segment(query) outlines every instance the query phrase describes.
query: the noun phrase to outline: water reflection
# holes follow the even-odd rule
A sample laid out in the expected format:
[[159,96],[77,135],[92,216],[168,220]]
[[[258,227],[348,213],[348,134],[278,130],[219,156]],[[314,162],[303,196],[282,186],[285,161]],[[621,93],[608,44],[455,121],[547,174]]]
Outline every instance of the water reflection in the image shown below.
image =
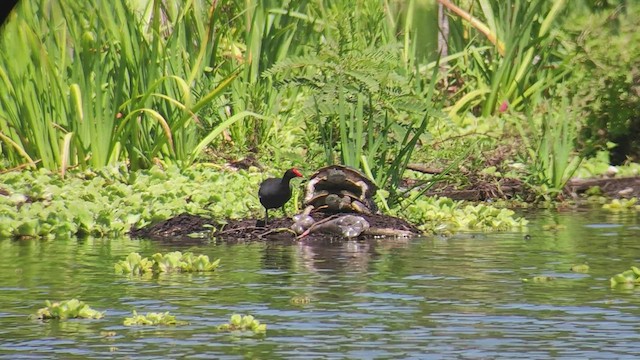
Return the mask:
[[[0,241],[0,358],[165,358],[169,357],[244,358],[603,358],[634,358],[640,318],[640,300],[635,289],[609,289],[608,277],[640,262],[639,224],[638,213],[612,214],[600,212],[527,213],[532,222],[527,233],[465,234],[447,238],[436,237],[406,240],[338,241],[271,243],[264,242],[167,244],[126,239],[95,239],[60,241]],[[113,273],[113,264],[134,250],[148,257],[155,252],[187,250],[222,259],[220,270],[211,274],[165,274],[144,278],[120,276]],[[106,319],[39,322],[26,317],[44,305],[44,300],[63,300],[76,297],[107,313]],[[226,321],[232,313],[250,313],[269,325],[266,337],[249,337],[216,332],[216,326]],[[132,312],[167,311],[190,323],[182,327],[124,327],[121,321]],[[589,264],[590,272],[580,275],[569,270],[573,264]],[[555,280],[541,283],[521,281],[537,275],[552,276]],[[308,301],[291,301],[297,297]]]

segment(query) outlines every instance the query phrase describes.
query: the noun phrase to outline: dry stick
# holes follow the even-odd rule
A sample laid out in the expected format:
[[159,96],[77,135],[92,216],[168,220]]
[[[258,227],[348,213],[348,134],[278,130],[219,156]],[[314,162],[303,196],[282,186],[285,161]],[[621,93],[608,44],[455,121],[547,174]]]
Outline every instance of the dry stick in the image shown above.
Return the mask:
[[483,23],[461,8],[452,3],[450,0],[438,0],[441,4],[471,24],[475,28],[486,36],[490,42],[494,44],[501,56],[505,56],[505,47],[504,43],[497,38],[496,34],[491,31],[488,26]]
[[215,235],[219,235],[223,234],[237,232],[237,231],[254,230],[260,228],[256,226],[249,226],[247,227],[243,227],[226,230],[221,231],[214,234]]
[[306,230],[303,233],[296,237],[296,240],[299,240],[308,235],[315,228],[327,222],[331,221],[341,216],[338,215],[333,215],[331,216],[326,218],[315,223]]
[[289,232],[293,233],[294,235],[298,235],[292,229],[288,228],[275,228],[277,229],[272,229],[268,231],[261,234],[257,234],[258,238],[262,238],[272,233]]

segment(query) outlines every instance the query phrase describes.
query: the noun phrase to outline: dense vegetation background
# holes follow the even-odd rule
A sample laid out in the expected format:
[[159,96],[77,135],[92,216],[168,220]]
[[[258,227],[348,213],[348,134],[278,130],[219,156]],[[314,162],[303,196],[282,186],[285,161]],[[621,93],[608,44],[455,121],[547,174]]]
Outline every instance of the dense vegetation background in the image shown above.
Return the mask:
[[[0,41],[0,168],[4,172],[25,169],[80,174],[87,179],[113,168],[128,185],[154,166],[186,170],[207,164],[218,168],[227,162],[245,158],[275,174],[292,165],[311,170],[328,163],[342,163],[362,169],[384,190],[380,199],[388,210],[399,206],[410,191],[403,179],[417,176],[419,185],[436,181],[444,174],[464,180],[465,174],[482,172],[522,179],[543,198],[553,199],[572,175],[593,176],[613,165],[634,163],[640,156],[640,47],[636,1],[626,1],[460,0],[258,1],[156,0],[76,1],[22,0],[3,26]],[[409,162],[419,162],[443,170],[436,177],[407,172]]]

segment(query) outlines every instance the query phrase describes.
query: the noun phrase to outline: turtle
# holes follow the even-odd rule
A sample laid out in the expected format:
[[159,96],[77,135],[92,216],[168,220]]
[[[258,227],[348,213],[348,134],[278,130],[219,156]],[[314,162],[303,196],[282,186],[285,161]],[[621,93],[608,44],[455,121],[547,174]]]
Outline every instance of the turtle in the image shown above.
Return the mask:
[[304,204],[306,205],[305,213],[309,213],[313,211],[336,212],[354,212],[368,214],[375,213],[377,209],[372,199],[378,188],[372,181],[359,171],[351,167],[340,165],[332,165],[321,168],[311,175],[305,190]]

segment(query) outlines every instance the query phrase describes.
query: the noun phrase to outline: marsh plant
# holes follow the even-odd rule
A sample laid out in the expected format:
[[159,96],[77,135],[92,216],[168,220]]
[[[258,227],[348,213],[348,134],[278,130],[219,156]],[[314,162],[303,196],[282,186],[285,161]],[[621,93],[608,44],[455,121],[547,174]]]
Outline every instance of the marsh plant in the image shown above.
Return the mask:
[[120,261],[114,265],[115,271],[118,274],[122,274],[141,275],[152,272],[154,263],[153,261],[147,258],[143,258],[139,253],[133,252],[128,255],[126,259]]
[[245,315],[235,314],[231,316],[229,323],[223,324],[218,326],[218,330],[222,331],[243,332],[252,332],[258,334],[265,334],[267,325],[261,323],[251,315]]
[[184,253],[176,251],[164,254],[160,253],[154,254],[151,259],[147,258],[143,258],[140,254],[133,252],[128,255],[126,259],[120,261],[114,265],[115,272],[119,274],[142,275],[150,273],[189,272],[204,272],[215,271],[219,265],[220,258],[212,262],[207,255],[195,255],[189,252]]
[[400,215],[410,219],[425,233],[432,234],[449,234],[464,230],[479,231],[518,231],[526,228],[528,221],[524,218],[515,216],[514,210],[496,208],[483,203],[477,204],[471,204],[450,199],[446,197],[429,197],[421,196],[420,192],[414,191],[401,204],[392,214]]
[[125,326],[161,326],[172,325],[176,326],[189,324],[185,321],[177,320],[175,316],[170,314],[169,312],[160,313],[154,312],[149,312],[145,314],[138,314],[134,309],[133,312],[132,317],[127,317],[123,322]]
[[219,265],[220,259],[210,262],[208,255],[195,255],[189,252],[183,253],[179,251],[169,253],[165,254],[157,253],[152,256],[154,263],[154,270],[157,272],[205,272],[216,270]]
[[624,287],[634,287],[640,284],[640,269],[635,266],[631,266],[631,268],[621,273],[617,274],[610,278],[610,283],[611,287],[621,286]]
[[553,30],[553,25],[560,19],[566,4],[564,0],[550,2],[542,0],[519,0],[507,2],[481,0],[466,9],[459,8],[448,1],[444,2],[452,15],[450,25],[449,53],[453,54],[449,63],[452,67],[453,80],[457,82],[461,74],[465,80],[454,97],[456,101],[453,108],[460,114],[470,110],[481,113],[485,117],[508,108],[521,109],[525,107],[533,108],[544,96],[544,91],[558,83],[570,70],[562,63],[569,58],[557,41],[558,32]]
[[46,307],[39,309],[36,314],[31,317],[42,320],[53,319],[69,319],[73,318],[94,319],[99,319],[104,317],[104,313],[95,310],[85,303],[77,299],[72,299],[59,302],[52,302],[48,300],[45,301]]
[[[394,45],[368,46],[363,49],[353,50],[363,39],[338,37],[319,49],[313,55],[287,59],[278,63],[268,70],[264,75],[279,79],[282,86],[303,88],[310,93],[302,110],[310,143],[321,143],[325,165],[338,163],[361,169],[371,177],[378,186],[389,191],[389,206],[395,205],[399,199],[398,188],[403,174],[414,150],[418,148],[426,149],[429,138],[427,127],[432,119],[438,115],[433,102],[437,73],[436,68],[425,76],[430,80],[413,82],[414,76],[424,77],[402,66],[400,47]],[[351,32],[345,28],[344,33]]]
[[638,204],[638,198],[634,198],[627,199],[614,199],[607,203],[602,205],[602,208],[612,212],[636,211],[640,211],[640,204]]
[[[218,9],[204,1],[197,0],[183,4],[176,1],[148,1],[140,9],[134,8],[132,2],[125,0],[110,2],[90,1],[76,2],[70,1],[26,0],[19,3],[15,15],[5,24],[0,42],[0,92],[7,95],[0,98],[0,140],[10,163],[15,166],[23,164],[63,170],[71,166],[91,167],[96,168],[128,159],[131,169],[148,168],[157,157],[169,162],[190,162],[203,137],[199,130],[202,120],[196,115],[201,109],[210,105],[237,76],[237,72],[221,73],[215,68],[218,39],[215,31]],[[213,128],[211,132],[216,132],[249,113],[236,114]],[[201,90],[198,97],[193,94],[195,87]],[[15,61],[16,57],[26,61]]]
[[527,157],[525,162],[529,164],[530,177],[528,183],[539,187],[538,192],[547,199],[553,199],[561,193],[566,183],[578,169],[584,157],[577,150],[576,142],[579,130],[577,113],[570,108],[567,99],[563,97],[559,110],[550,111],[542,114],[541,118],[533,119],[532,125],[525,127],[521,121],[515,121],[514,123],[522,138]]

